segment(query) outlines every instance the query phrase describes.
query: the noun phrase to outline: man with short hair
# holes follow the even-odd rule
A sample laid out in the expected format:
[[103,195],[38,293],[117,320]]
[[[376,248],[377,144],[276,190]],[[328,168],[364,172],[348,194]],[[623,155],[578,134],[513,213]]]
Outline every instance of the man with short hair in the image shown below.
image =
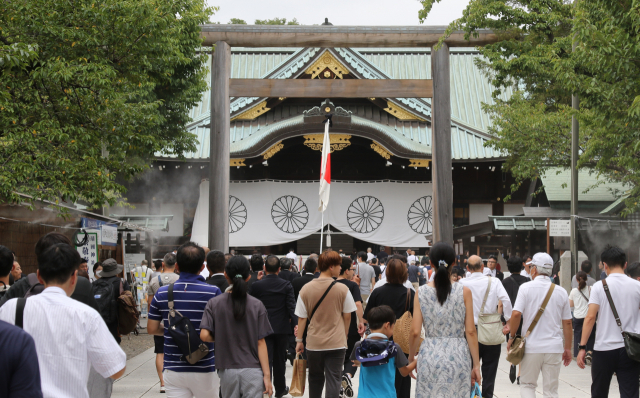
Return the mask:
[[280,259],[280,265],[281,271],[277,274],[280,278],[290,282],[291,284],[296,279],[300,277],[300,275],[296,273],[291,271],[292,259],[284,257]]
[[378,258],[375,258],[375,257],[371,260],[370,264],[373,268],[375,273],[375,280],[376,282],[379,281],[382,273]]
[[[296,278],[292,283],[295,299],[297,301],[300,291],[303,287],[305,285],[313,280],[317,269],[317,263],[315,259],[308,257],[303,267],[304,273],[300,278]],[[348,256],[344,258],[349,258]]]
[[[624,270],[627,265],[627,258],[625,252],[618,247],[607,245],[600,257],[607,277],[593,285],[590,296],[588,311],[584,321],[577,362],[579,367],[585,369],[586,346],[596,320],[598,321],[592,358],[591,377],[592,381],[591,390],[592,397],[607,397],[612,377],[616,374],[621,398],[639,397],[638,381],[640,374],[640,363],[628,357],[622,331],[630,333],[640,333],[640,282],[624,275]],[[605,289],[607,289],[619,317],[620,325],[616,321],[608,296]]]
[[377,255],[376,257],[382,262],[382,260],[387,258],[390,255],[385,251],[385,247],[382,247],[380,251]]
[[42,386],[45,396],[89,398],[87,386],[91,366],[103,377],[115,380],[123,375],[126,367],[126,355],[111,336],[109,330],[97,311],[70,298],[78,281],[77,272],[81,260],[77,250],[64,242],[52,246],[38,255],[38,279],[45,289],[40,294],[29,297],[22,306],[21,316],[17,316],[20,311],[17,299],[8,300],[0,310],[0,320],[13,324],[17,323],[35,340]]
[[258,280],[259,273],[263,271],[264,267],[264,260],[261,254],[253,254],[249,261],[251,269],[251,277],[247,284],[247,289],[250,290],[251,286],[254,282]]
[[[187,362],[170,333],[168,328],[169,324],[168,290],[170,286],[162,286],[157,291],[150,306],[147,332],[151,335],[164,336],[165,341],[164,352],[164,379],[167,397],[184,397],[207,398],[211,397],[212,391],[219,391],[219,377],[215,374],[214,343],[206,343],[209,353],[193,365]],[[209,285],[200,274],[204,268],[205,256],[203,248],[192,242],[186,242],[177,250],[176,263],[176,269],[180,272],[179,277],[173,284],[174,310],[190,320],[194,329],[199,330],[203,312],[209,300],[221,294],[220,289],[216,286]]]
[[14,256],[10,249],[4,246],[0,245],[0,283],[2,283],[2,287],[0,287],[0,298],[4,296],[9,289],[9,276],[11,272],[13,265],[14,260]]
[[[295,313],[299,317],[296,352],[302,353],[307,349],[309,398],[320,398],[326,383],[326,397],[338,397],[340,393],[342,372],[347,344],[347,338],[352,312],[357,310],[354,300],[347,286],[333,280],[339,276],[342,265],[342,260],[337,252],[325,251],[319,258],[320,277],[305,285],[301,291],[297,301]],[[315,312],[311,314],[323,295],[325,295],[321,304]],[[303,340],[304,330],[308,327],[306,346]],[[362,252],[361,260],[366,262],[366,254]],[[310,315],[314,315],[308,325],[307,323]]]
[[[596,280],[591,277],[590,273],[592,269],[592,263],[588,260],[584,260],[581,265],[581,270],[584,271],[587,275],[587,285],[589,286],[593,286],[596,282]],[[576,274],[572,277],[571,284],[571,289],[578,288],[578,283],[576,278]]]
[[532,279],[530,273],[530,269],[532,258],[530,255],[526,255],[522,257],[523,261],[523,269],[520,274],[522,276]]
[[368,262],[375,257],[372,252],[372,248],[370,247],[368,248],[367,249],[367,258],[365,262],[369,263]]
[[228,281],[224,275],[227,260],[225,255],[219,250],[211,250],[206,256],[206,266],[209,271],[210,275],[206,282],[211,285],[217,286],[221,291],[221,292],[225,292],[229,285]]
[[497,266],[498,262],[497,256],[493,255],[490,255],[487,261],[487,268],[489,271],[487,274],[502,281],[503,281],[504,277],[504,275],[501,271],[497,270]]
[[[543,380],[543,396],[551,398],[558,397],[559,376],[562,363],[567,366],[571,363],[572,357],[571,351],[572,343],[572,320],[568,296],[566,289],[558,288],[549,278],[552,274],[554,262],[549,254],[543,252],[535,254],[529,263],[532,281],[521,285],[518,292],[510,323],[510,336],[507,347],[509,351],[521,321],[523,318],[522,331],[526,334],[530,326],[538,314],[547,295],[553,287],[552,293],[544,310],[533,330],[526,340],[525,353],[520,366],[520,373],[521,396],[525,398],[533,398],[537,396],[536,387],[541,372]],[[635,375],[636,395],[638,387],[638,374]],[[561,323],[562,329],[558,327]]]
[[[148,297],[147,302],[152,303],[154,296],[161,286],[167,286],[175,282],[179,279],[179,275],[175,273],[175,269],[177,258],[175,254],[171,253],[167,253],[164,257],[162,261],[161,273],[155,278],[153,278],[149,284],[147,293]],[[165,393],[165,386],[164,379],[162,374],[164,361],[164,336],[154,335],[154,352],[156,355],[156,368],[160,382],[160,392]]]
[[[347,286],[354,300],[357,310],[351,313],[351,319],[349,329],[347,336],[347,353],[351,352],[355,346],[356,342],[360,341],[361,337],[365,330],[365,326],[363,320],[363,306],[358,285],[352,281],[355,274],[355,267],[349,257],[342,257],[341,269],[340,274],[336,281]],[[345,355],[344,367],[342,379],[342,386],[345,396],[349,398],[353,397],[354,393],[351,381],[357,370],[357,368],[350,359],[350,355]]]
[[280,260],[275,255],[269,255],[266,261],[264,270],[266,275],[260,280],[252,284],[249,294],[262,302],[266,308],[273,333],[265,338],[267,345],[270,366],[276,398],[280,398],[288,393],[289,389],[286,384],[285,374],[286,368],[285,363],[288,344],[288,337],[291,333],[291,327],[297,325],[297,318],[295,314],[295,302],[293,288],[290,282],[277,276],[280,271]]
[[419,280],[421,273],[419,268],[416,264],[415,266],[415,261],[411,261],[413,262],[409,263],[408,270],[408,278],[410,282],[414,288],[415,291],[417,291],[419,287]]
[[366,303],[369,296],[375,284],[375,273],[374,269],[370,265],[366,263],[368,254],[364,252],[359,252],[357,256],[358,258],[356,266],[356,274],[360,281],[360,291],[362,299],[363,299],[364,307],[366,307]]
[[12,266],[12,268],[11,273],[14,279],[14,283],[20,279],[22,278],[22,272],[20,264],[19,265],[18,261],[14,260]]
[[[471,290],[473,301],[473,312],[475,325],[478,326],[478,318],[481,312],[483,302],[486,295],[486,300],[482,314],[493,314],[497,313],[499,303],[502,303],[503,309],[503,316],[508,321],[512,315],[512,306],[509,297],[500,280],[491,276],[485,276],[483,272],[484,268],[484,264],[482,260],[478,255],[470,256],[467,263],[468,271],[472,274],[468,277],[462,279],[458,282]],[[479,343],[479,354],[481,362],[482,382],[482,392],[484,398],[489,398],[493,397],[495,383],[501,350],[501,345],[487,345]],[[508,333],[509,329],[507,325],[503,329],[504,334]],[[488,287],[490,289],[487,294]]]

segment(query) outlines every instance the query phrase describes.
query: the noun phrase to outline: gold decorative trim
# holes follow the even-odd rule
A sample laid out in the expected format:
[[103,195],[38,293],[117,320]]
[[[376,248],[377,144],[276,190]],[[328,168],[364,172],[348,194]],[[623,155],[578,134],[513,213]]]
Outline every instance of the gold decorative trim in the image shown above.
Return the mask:
[[[338,151],[344,149],[350,145],[350,141],[351,135],[343,134],[329,134],[330,138],[330,152]],[[304,144],[314,150],[322,151],[323,144],[324,134],[312,134],[302,136],[305,140]]]
[[383,146],[374,141],[371,145],[371,148],[377,153],[385,159],[389,160],[391,156],[391,153],[386,150]]
[[243,158],[235,158],[237,159],[231,158],[230,161],[230,165],[231,167],[238,166],[246,166],[244,162],[245,162],[245,159]]
[[427,159],[409,159],[410,163],[409,167],[425,167],[425,168],[430,166],[431,160]]
[[387,101],[387,108],[384,108],[385,111],[402,121],[416,120],[417,121],[425,121],[424,119],[420,118],[389,101]]
[[267,160],[272,157],[284,147],[284,146],[281,141],[275,144],[266,151],[264,152],[263,157],[264,160]]
[[349,70],[339,61],[335,58],[333,54],[327,50],[304,72],[313,76],[311,78],[319,78],[320,74],[328,67],[336,76],[338,78],[342,79],[344,75],[349,74]]
[[270,110],[270,108],[266,107],[267,102],[264,101],[246,111],[231,119],[231,121],[238,120],[253,120]]
[[279,97],[280,102],[281,101],[284,101],[287,97]]

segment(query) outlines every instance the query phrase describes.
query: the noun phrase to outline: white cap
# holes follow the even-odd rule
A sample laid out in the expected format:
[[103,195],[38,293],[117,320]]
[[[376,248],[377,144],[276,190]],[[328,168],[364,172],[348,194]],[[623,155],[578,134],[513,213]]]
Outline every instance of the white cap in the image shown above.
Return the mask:
[[550,272],[552,271],[554,263],[553,258],[549,254],[542,252],[535,254],[532,259],[531,264],[536,266],[538,269],[542,269],[547,270]]

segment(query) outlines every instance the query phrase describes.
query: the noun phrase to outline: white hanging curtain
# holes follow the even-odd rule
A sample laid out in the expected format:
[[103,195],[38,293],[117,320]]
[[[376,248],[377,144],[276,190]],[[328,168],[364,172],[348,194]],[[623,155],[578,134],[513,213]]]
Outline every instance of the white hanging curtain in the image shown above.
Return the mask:
[[[325,221],[329,220],[332,226],[355,238],[375,244],[391,246],[427,247],[426,235],[432,233],[432,183],[373,182],[369,183],[349,183],[333,181],[331,185],[331,202],[326,211]],[[318,198],[318,182],[288,182],[261,181],[257,182],[231,182],[230,187],[229,224],[229,246],[271,246],[301,239],[319,230],[322,214],[316,210]],[[208,181],[202,181],[200,188],[200,198],[196,211],[191,240],[206,246],[208,240],[208,220],[209,202]]]

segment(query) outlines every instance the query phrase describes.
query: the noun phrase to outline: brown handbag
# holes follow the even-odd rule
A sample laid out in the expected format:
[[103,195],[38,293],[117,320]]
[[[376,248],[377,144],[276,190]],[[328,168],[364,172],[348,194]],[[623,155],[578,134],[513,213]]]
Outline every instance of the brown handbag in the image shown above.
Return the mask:
[[525,352],[525,348],[526,340],[533,330],[537,324],[540,318],[544,312],[556,285],[552,282],[548,292],[544,300],[533,321],[529,327],[524,337],[516,336],[511,346],[511,350],[508,351],[506,359],[509,362],[514,365],[518,365],[522,360],[524,356]]
[[[398,344],[404,353],[410,353],[410,343],[411,331],[413,319],[412,314],[409,310],[411,295],[411,289],[407,289],[407,297],[405,305],[404,313],[396,322],[394,326],[393,337],[394,342]],[[421,343],[423,339],[422,337],[420,343]]]

